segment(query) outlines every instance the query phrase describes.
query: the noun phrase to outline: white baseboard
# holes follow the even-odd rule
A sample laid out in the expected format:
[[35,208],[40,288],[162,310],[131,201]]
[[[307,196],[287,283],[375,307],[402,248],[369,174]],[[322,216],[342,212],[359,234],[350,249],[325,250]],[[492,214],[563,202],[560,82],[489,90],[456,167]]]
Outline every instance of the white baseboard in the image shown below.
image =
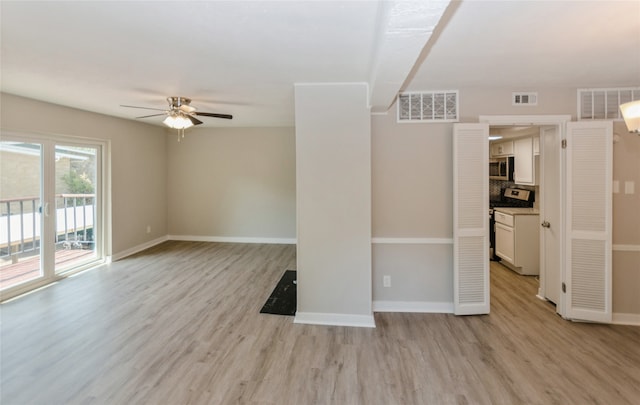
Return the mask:
[[454,302],[433,302],[411,301],[373,301],[373,312],[402,312],[425,313],[454,313]]
[[280,238],[258,237],[239,237],[217,236],[180,235],[168,235],[169,240],[185,241],[208,242],[237,243],[275,244],[297,244],[296,238]]
[[164,242],[170,239],[166,236],[162,236],[162,237],[155,239],[133,247],[117,253],[111,256],[111,261],[115,261],[120,260],[126,257],[147,249]]
[[640,326],[640,314],[615,313],[612,313],[612,324],[625,325]]
[[293,323],[302,324],[311,324],[318,325],[339,326],[364,327],[375,328],[375,321],[373,315],[338,314],[330,313],[319,313],[301,312],[297,311]]

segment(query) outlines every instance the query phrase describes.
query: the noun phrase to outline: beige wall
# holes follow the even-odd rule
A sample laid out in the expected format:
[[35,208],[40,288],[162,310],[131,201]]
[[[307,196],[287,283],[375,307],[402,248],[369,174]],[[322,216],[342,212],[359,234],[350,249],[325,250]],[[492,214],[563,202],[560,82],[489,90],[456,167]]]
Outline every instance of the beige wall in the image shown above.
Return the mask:
[[[158,127],[62,107],[2,93],[1,125],[3,130],[61,134],[111,140],[112,152],[113,252],[118,253],[168,234],[242,237],[295,238],[295,144],[293,128],[231,129],[192,129],[182,143]],[[376,115],[371,118],[372,146],[371,156],[372,172],[372,235],[378,238],[451,238],[452,193],[451,144],[452,124],[397,124],[394,105],[387,115]],[[614,179],[620,181],[622,193],[613,195],[613,308],[615,313],[640,314],[640,300],[637,287],[640,279],[640,151],[640,136],[628,134],[622,123],[616,123],[613,130],[620,138],[614,145]],[[449,244],[426,245],[373,245],[373,300],[430,302],[452,299],[452,265]],[[473,88],[460,90],[462,120],[472,122],[480,115],[568,114],[576,117],[576,89],[539,89],[539,105],[535,107],[513,107],[510,103],[511,91],[532,89],[493,89]],[[635,195],[624,194],[624,181],[635,181]],[[392,289],[381,287],[382,275],[393,275]],[[152,233],[146,234],[146,225],[151,225]]]
[[195,236],[199,238],[234,238],[295,239],[295,138],[294,128],[190,128],[181,142],[176,141],[175,131],[168,131],[167,139],[168,161],[168,183],[169,234],[177,236]]
[[[613,242],[614,246],[613,259],[613,304],[614,312],[626,314],[640,314],[640,136],[636,134],[629,134],[623,122],[615,122],[614,127],[614,137],[616,141],[613,146],[613,178],[620,183],[620,193],[613,193]],[[633,182],[635,186],[635,194],[625,194],[625,182]]]
[[[452,124],[396,124],[395,107],[386,115],[372,115],[372,233],[374,238],[412,238],[410,243],[374,243],[372,271],[374,308],[380,308],[380,302],[413,302],[427,310],[439,311],[443,302],[453,303],[453,267],[452,244],[424,243],[424,239],[443,239],[452,238],[453,205],[452,150]],[[391,288],[383,287],[383,276],[391,276]]]
[[[395,104],[386,115],[372,115],[372,142],[373,236],[380,238],[447,238],[452,236],[451,204],[452,194],[451,139],[453,124],[397,123]],[[640,314],[640,296],[637,292],[640,278],[640,154],[640,136],[629,134],[621,121],[614,124],[614,133],[621,137],[614,147],[614,179],[619,180],[622,191],[625,181],[635,181],[635,195],[613,194],[613,312],[624,314]],[[452,261],[442,259],[445,246],[419,241],[412,245],[374,245],[373,280],[373,301],[419,301],[429,303],[444,298],[444,294],[434,294],[433,290],[453,291]],[[478,115],[570,115],[575,119],[577,108],[576,99],[577,89],[536,89],[539,93],[539,104],[535,107],[517,107],[511,105],[511,92],[516,91],[529,91],[533,89],[487,89],[478,87],[459,90],[461,121],[478,122]],[[392,275],[392,288],[382,288],[382,275]],[[403,260],[396,260],[399,251]],[[425,259],[425,252],[432,251],[429,256]]]
[[[112,253],[115,255],[163,236],[167,234],[166,181],[166,148],[164,131],[159,127],[50,104],[3,93],[1,97],[1,111],[0,120],[3,131],[28,134],[52,134],[96,139],[110,141],[111,149],[112,238]],[[147,226],[151,226],[151,233],[146,233]]]
[[427,237],[452,238],[452,171],[451,156],[452,140],[450,124],[419,125],[409,124],[397,124],[395,114],[372,116],[372,221],[374,237],[407,237],[422,238]]

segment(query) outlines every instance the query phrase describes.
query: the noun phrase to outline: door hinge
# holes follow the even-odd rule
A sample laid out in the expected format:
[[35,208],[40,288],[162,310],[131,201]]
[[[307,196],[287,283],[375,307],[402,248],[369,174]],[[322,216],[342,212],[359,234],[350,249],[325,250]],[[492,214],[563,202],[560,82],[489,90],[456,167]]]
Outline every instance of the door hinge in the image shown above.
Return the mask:
[[568,140],[564,139],[561,141],[561,145],[562,149],[566,149],[567,145],[567,141]]
[[566,285],[563,281],[561,288],[563,293],[566,293]]

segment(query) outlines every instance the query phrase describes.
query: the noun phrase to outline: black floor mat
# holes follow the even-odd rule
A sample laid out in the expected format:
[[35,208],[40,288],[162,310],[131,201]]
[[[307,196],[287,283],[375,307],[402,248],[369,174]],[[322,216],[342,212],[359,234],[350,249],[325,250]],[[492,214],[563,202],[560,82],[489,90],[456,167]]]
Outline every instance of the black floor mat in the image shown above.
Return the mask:
[[286,270],[282,277],[261,310],[260,313],[294,316],[296,312],[297,304],[297,290],[295,282],[296,280],[296,270]]

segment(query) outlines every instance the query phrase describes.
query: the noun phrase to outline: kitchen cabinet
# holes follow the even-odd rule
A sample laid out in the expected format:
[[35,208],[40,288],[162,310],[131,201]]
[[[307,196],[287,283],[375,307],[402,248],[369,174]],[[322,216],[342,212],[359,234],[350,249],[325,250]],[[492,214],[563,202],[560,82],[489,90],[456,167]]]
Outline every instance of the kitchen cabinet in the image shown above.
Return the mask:
[[513,141],[514,145],[514,181],[516,184],[527,185],[536,185],[535,170],[534,164],[535,162],[534,158],[533,137],[525,137]]
[[502,259],[502,264],[522,275],[539,275],[539,214],[536,208],[497,208],[494,214],[495,218],[495,254]]
[[491,157],[499,157],[514,156],[514,145],[513,141],[505,141],[507,142],[492,143],[490,149],[490,153]]

